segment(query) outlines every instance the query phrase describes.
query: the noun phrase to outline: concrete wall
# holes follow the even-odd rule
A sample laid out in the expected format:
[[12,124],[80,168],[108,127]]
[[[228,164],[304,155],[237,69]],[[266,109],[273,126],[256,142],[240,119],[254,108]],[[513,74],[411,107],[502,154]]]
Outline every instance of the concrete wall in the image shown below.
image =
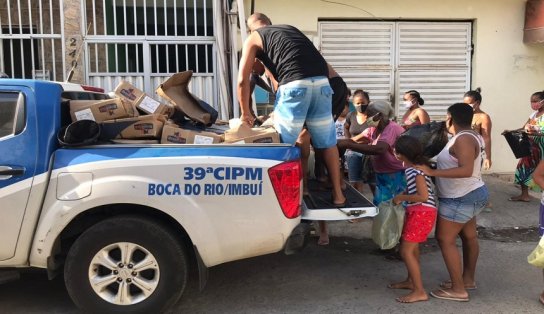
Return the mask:
[[[492,136],[492,150],[493,166],[490,172],[513,172],[517,163],[504,138],[499,134],[505,129],[512,129],[522,127],[531,112],[529,101],[532,92],[544,90],[544,45],[532,46],[523,43],[523,31],[525,11],[525,0],[445,0],[441,1],[429,0],[392,0],[382,1],[360,0],[334,0],[345,5],[315,0],[300,0],[296,1],[278,0],[273,1],[263,0],[255,0],[255,11],[267,14],[275,24],[292,24],[317,40],[317,27],[318,19],[376,20],[380,19],[397,20],[409,19],[414,20],[474,20],[473,35],[474,51],[472,69],[472,88],[482,87],[482,109],[490,115],[493,123]],[[251,1],[245,0],[246,17],[250,14]]]

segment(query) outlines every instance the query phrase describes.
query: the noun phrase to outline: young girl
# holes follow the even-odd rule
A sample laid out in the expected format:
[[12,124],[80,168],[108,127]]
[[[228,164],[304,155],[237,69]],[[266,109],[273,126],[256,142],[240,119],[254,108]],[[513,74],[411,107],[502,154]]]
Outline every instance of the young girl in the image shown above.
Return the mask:
[[437,216],[437,211],[430,178],[421,171],[414,168],[414,165],[428,164],[428,160],[423,154],[423,149],[421,144],[418,139],[410,136],[401,136],[397,140],[394,146],[395,157],[402,162],[408,167],[405,171],[407,183],[406,192],[398,195],[393,198],[393,204],[406,203],[406,216],[401,239],[400,253],[406,265],[408,273],[408,278],[404,281],[391,284],[387,287],[394,289],[410,289],[412,292],[396,299],[398,302],[409,303],[428,300],[428,296],[423,287],[421,276],[419,261],[419,243],[426,241],[428,235],[434,227]]

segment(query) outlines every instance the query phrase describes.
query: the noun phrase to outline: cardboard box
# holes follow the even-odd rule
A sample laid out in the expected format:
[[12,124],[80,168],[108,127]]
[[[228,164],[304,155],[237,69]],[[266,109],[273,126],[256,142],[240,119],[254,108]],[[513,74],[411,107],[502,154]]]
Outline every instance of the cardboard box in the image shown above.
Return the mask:
[[166,117],[162,115],[142,115],[142,116],[130,118],[105,121],[101,123],[101,134],[100,138],[103,140],[122,139],[160,139],[164,123],[166,122]]
[[116,88],[114,92],[117,96],[130,103],[133,107],[137,107],[137,106],[143,99],[146,94],[142,91],[134,86],[130,83],[126,81],[121,81]]
[[165,115],[169,117],[173,114],[174,110],[173,106],[161,103],[150,97],[144,94],[138,104],[137,108],[148,114],[158,114]]
[[244,143],[280,143],[279,133],[273,128],[251,128],[244,124],[243,124],[235,128],[225,131],[224,135],[226,143],[231,143],[235,144]]
[[214,144],[222,142],[222,136],[211,132],[201,132],[179,128],[175,126],[171,125],[166,125],[163,129],[162,135],[161,144]]
[[193,95],[188,90],[188,85],[192,75],[192,71],[185,71],[173,75],[156,89],[156,93],[161,97],[169,101],[175,106],[177,110],[182,112],[187,117],[194,121],[207,125],[214,123],[217,118],[217,111],[207,104]]
[[70,100],[69,107],[70,105],[70,114],[73,122],[81,120],[92,120],[98,122],[102,122],[108,120],[123,118],[129,117],[122,100],[118,98],[100,101],[92,100]]

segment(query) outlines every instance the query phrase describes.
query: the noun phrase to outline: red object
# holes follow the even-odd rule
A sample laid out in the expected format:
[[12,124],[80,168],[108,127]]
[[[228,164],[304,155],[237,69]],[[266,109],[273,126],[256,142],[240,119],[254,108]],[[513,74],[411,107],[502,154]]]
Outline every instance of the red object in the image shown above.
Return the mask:
[[81,85],[81,86],[85,91],[89,91],[101,93],[104,93],[104,89],[96,87],[85,85]]
[[437,215],[437,209],[432,207],[425,206],[425,205],[418,204],[416,205],[408,206],[406,209],[406,215],[402,235],[402,239],[405,241],[417,243],[425,242],[429,234],[432,230],[436,223]]
[[269,176],[276,195],[282,210],[285,216],[290,219],[298,217],[301,215],[301,183],[302,173],[300,160],[290,161],[282,163],[271,168],[268,171]]

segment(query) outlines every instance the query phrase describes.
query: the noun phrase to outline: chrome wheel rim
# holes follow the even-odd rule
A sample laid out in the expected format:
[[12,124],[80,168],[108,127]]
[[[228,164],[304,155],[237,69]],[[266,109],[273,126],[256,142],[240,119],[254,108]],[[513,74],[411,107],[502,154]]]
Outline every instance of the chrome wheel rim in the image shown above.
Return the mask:
[[107,302],[118,305],[132,305],[143,301],[152,295],[158,286],[160,275],[159,265],[155,257],[147,250],[143,247],[137,244],[129,242],[118,242],[107,246],[98,251],[93,258],[90,263],[88,276],[90,284],[97,295]]

